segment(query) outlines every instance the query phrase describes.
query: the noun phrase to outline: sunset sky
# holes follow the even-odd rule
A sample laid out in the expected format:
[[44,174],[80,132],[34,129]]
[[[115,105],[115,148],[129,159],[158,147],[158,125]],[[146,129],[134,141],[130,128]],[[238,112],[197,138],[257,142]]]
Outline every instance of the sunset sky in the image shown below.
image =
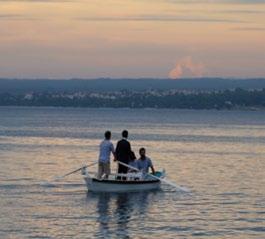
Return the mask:
[[17,1],[7,0],[0,0],[0,78],[6,77],[15,78],[71,78],[75,77],[86,78],[108,77],[117,78],[127,77],[131,78],[144,77],[166,78],[195,77],[237,77],[241,78],[252,77],[265,77],[265,0],[101,0],[21,0]]

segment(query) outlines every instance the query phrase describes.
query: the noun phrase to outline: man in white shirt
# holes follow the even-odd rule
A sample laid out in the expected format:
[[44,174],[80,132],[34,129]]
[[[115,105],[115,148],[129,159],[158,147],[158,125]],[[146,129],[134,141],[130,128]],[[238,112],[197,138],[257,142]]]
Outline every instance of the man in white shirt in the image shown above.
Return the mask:
[[98,178],[101,179],[104,174],[104,178],[108,178],[109,174],[111,173],[110,164],[110,157],[111,153],[113,154],[114,158],[115,161],[116,159],[116,157],[113,144],[112,143],[110,140],[111,138],[111,133],[110,131],[106,131],[105,134],[105,139],[100,143],[99,150],[99,155],[98,174]]

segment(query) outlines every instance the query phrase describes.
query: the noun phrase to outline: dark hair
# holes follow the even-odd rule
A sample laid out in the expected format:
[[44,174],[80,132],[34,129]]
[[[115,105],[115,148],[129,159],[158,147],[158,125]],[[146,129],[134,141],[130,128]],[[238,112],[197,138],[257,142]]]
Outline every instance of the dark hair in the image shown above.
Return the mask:
[[128,131],[127,130],[123,130],[122,133],[122,137],[127,138],[128,138]]
[[111,137],[111,132],[110,131],[106,131],[104,135],[105,135],[105,139],[109,140]]
[[142,150],[146,151],[147,150],[143,147],[139,149],[139,154]]

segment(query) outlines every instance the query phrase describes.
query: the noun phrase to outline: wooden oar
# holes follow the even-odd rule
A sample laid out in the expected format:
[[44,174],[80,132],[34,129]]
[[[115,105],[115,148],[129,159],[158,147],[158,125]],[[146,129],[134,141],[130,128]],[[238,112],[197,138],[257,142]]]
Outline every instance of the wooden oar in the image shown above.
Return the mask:
[[58,181],[66,177],[79,171],[83,169],[94,165],[98,163],[99,162],[95,162],[93,163],[92,163],[88,165],[83,166],[77,169],[65,174],[64,175],[55,177],[55,179],[53,180]]
[[[184,187],[179,186],[172,182],[163,178],[161,178],[149,173],[147,173],[148,175],[165,183],[172,186],[181,191],[188,192],[190,192],[190,190]],[[129,168],[138,171],[136,172],[141,172],[141,170],[139,170],[139,169],[129,165],[120,161],[116,161],[120,164]]]

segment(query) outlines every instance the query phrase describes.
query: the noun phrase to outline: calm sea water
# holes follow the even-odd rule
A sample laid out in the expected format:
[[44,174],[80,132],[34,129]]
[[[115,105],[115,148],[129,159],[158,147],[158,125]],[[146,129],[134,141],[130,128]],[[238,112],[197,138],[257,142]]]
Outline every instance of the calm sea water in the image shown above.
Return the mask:
[[[242,239],[265,238],[265,112],[227,111],[152,110],[146,109],[133,110],[127,109],[16,108],[15,108],[0,108],[0,238],[219,238],[238,238]],[[139,193],[115,194],[98,194],[88,193],[80,174],[70,176],[59,182],[47,183],[53,180],[55,176],[60,176],[85,164],[93,162],[97,159],[98,145],[105,130],[110,129],[113,133],[113,143],[120,139],[120,132],[125,128],[129,130],[132,147],[137,152],[139,147],[143,146],[147,148],[147,153],[153,160],[156,169],[165,168],[169,179],[177,184],[187,186],[193,192],[189,193],[178,192],[166,185],[162,185],[162,190]],[[113,171],[117,165],[112,163]]]

